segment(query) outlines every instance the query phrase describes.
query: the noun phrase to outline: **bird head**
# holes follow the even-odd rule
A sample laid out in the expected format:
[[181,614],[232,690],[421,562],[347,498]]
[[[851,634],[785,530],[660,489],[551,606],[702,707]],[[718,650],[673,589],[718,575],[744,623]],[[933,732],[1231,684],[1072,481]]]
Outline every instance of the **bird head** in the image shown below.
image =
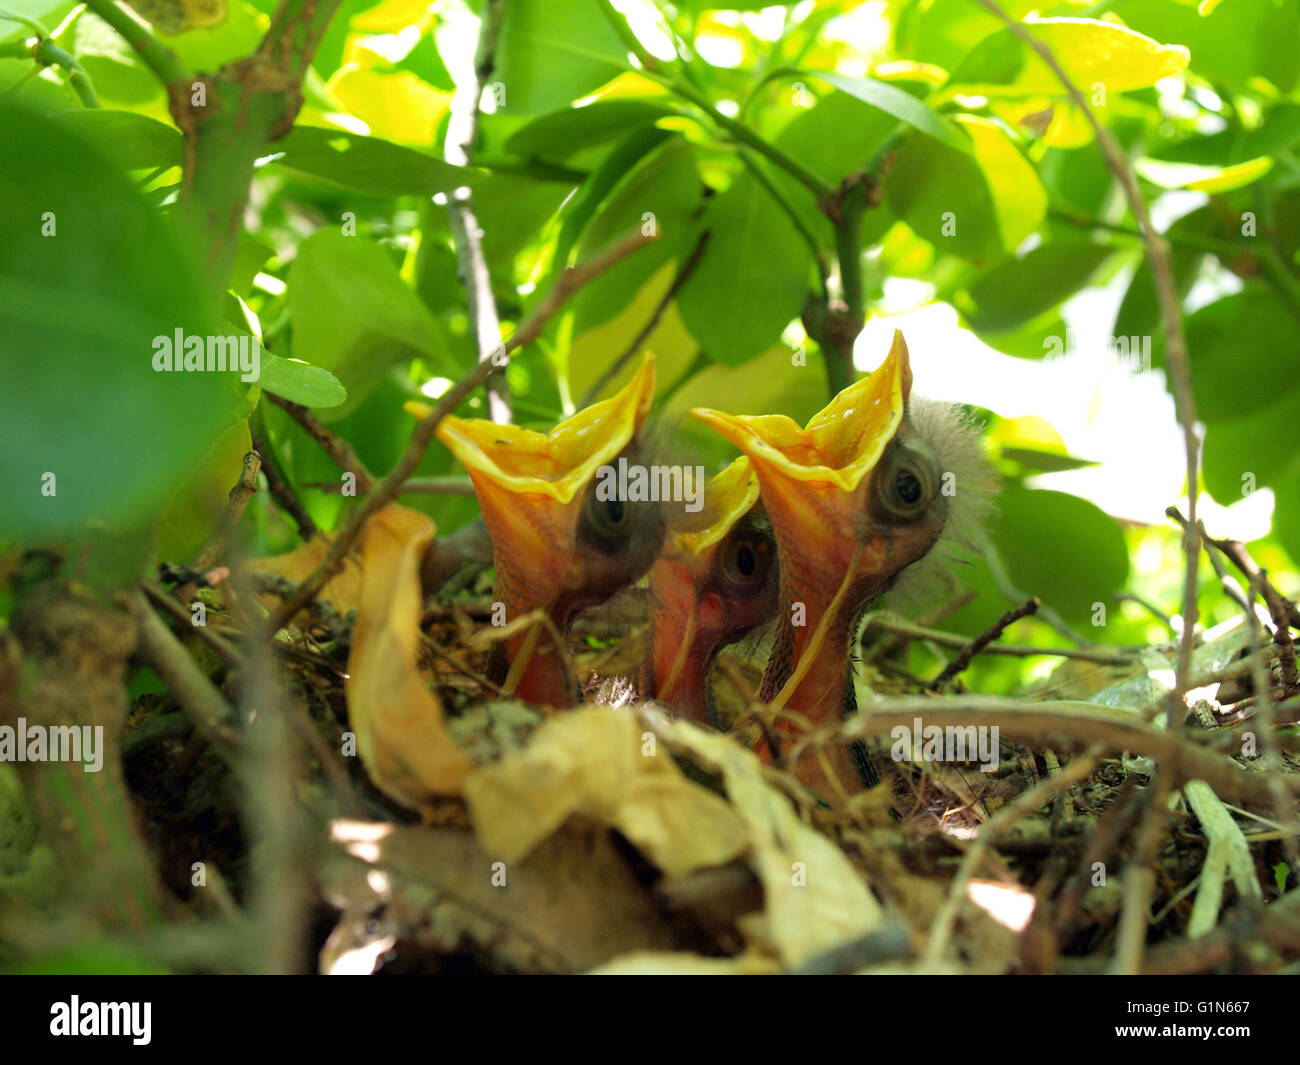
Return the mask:
[[706,488],[702,519],[689,526],[669,531],[663,552],[650,571],[651,625],[644,688],[691,719],[707,723],[711,718],[709,679],[712,663],[718,652],[773,616],[778,604],[777,549],[771,526],[759,500],[759,484],[750,461],[742,456],[713,478]]
[[[734,442],[753,463],[778,546],[781,575],[781,603],[777,636],[759,696],[767,703],[794,711],[813,724],[835,719],[855,706],[847,653],[855,622],[869,603],[889,588],[904,570],[927,554],[941,537],[951,507],[944,465],[934,446],[909,415],[912,375],[903,334],[897,332],[884,364],[840,393],[802,428],[786,416],[739,416],[703,408],[691,412]],[[820,770],[799,771],[806,783],[820,783]]]
[[[640,460],[638,435],[647,416],[654,393],[654,362],[647,356],[634,378],[614,396],[585,408],[547,433],[480,420],[445,417],[437,430],[439,438],[468,469],[493,546],[497,577],[496,596],[505,606],[507,622],[535,610],[545,610],[562,631],[579,612],[642,576],[660,550],[664,532],[664,521],[656,502],[621,498],[607,490],[609,473],[622,459],[633,465]],[[566,676],[559,649],[533,635],[529,643],[531,658],[520,677],[516,692],[524,700],[558,706],[571,704],[578,694],[572,677]],[[507,642],[508,657],[517,655],[528,637],[520,633]],[[502,663],[496,663],[492,672],[503,674]]]

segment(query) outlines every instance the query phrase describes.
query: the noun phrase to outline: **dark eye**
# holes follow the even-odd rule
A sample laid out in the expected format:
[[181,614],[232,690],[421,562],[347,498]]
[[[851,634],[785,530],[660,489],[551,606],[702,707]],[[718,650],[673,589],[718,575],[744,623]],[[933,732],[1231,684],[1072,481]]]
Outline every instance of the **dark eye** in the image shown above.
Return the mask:
[[898,498],[905,504],[912,505],[918,502],[922,494],[922,486],[915,474],[909,471],[900,471],[896,477],[894,489]]
[[745,544],[738,550],[736,558],[736,564],[737,568],[742,575],[747,577],[753,575],[757,567],[757,563],[752,548]]
[[874,483],[875,510],[882,519],[902,522],[914,520],[926,512],[933,502],[938,487],[938,475],[936,465],[927,448],[904,441],[886,455]]
[[586,508],[586,517],[596,537],[601,540],[611,540],[624,536],[629,520],[629,506],[621,499],[599,499],[592,496]]
[[733,533],[720,547],[718,568],[721,583],[735,592],[750,595],[754,594],[764,586],[772,569],[774,557],[774,543],[769,538],[751,529],[738,533]]

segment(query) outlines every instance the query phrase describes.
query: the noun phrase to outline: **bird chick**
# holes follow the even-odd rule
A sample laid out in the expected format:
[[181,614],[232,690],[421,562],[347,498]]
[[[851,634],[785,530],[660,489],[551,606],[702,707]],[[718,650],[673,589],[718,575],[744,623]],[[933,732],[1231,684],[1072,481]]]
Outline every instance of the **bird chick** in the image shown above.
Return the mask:
[[[657,501],[612,498],[599,490],[599,473],[622,458],[635,465],[640,455],[638,435],[648,414],[654,391],[654,363],[648,356],[632,380],[612,398],[590,405],[545,434],[510,425],[448,417],[439,425],[438,436],[469,471],[493,546],[496,571],[495,598],[503,605],[507,624],[536,610],[545,611],[562,636],[578,613],[642,577],[660,550],[665,524]],[[529,703],[562,707],[578,702],[581,696],[564,654],[545,626],[534,623],[495,646],[488,665],[488,677]]]
[[640,691],[670,706],[691,720],[718,725],[710,681],[714,661],[720,649],[738,640],[774,615],[778,604],[777,549],[771,526],[759,500],[759,484],[749,459],[741,457],[711,480],[705,491],[705,525],[688,531],[669,531],[663,552],[650,571],[650,635]]
[[[957,489],[938,448],[949,442],[941,432],[932,439],[925,431],[957,424],[931,406],[918,421],[909,408],[912,378],[905,341],[898,332],[884,365],[841,392],[803,428],[784,415],[740,417],[704,408],[691,412],[733,441],[752,460],[779,549],[780,603],[774,644],[759,694],[762,701],[786,713],[777,717],[775,732],[785,751],[810,727],[837,720],[856,709],[849,649],[861,614],[911,566],[936,547],[958,494],[975,487],[963,484]],[[824,751],[833,782],[814,753],[807,753],[791,769],[800,781],[827,798],[878,782],[867,755],[835,746]]]

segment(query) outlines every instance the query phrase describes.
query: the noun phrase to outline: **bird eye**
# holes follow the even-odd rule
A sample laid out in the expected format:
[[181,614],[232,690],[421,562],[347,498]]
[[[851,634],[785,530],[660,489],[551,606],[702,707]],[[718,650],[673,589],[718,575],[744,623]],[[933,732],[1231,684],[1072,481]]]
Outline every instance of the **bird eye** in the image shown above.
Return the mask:
[[586,508],[586,517],[597,537],[603,540],[617,539],[624,536],[629,517],[629,508],[624,501],[617,499],[599,499],[592,496]]
[[937,488],[938,476],[934,462],[926,451],[903,441],[887,455],[874,484],[874,493],[878,512],[884,519],[903,522],[913,520],[926,511],[933,501]]
[[722,582],[733,590],[742,593],[752,593],[763,587],[771,569],[774,557],[774,545],[770,539],[753,530],[747,530],[737,535],[733,534],[720,548],[719,576]]

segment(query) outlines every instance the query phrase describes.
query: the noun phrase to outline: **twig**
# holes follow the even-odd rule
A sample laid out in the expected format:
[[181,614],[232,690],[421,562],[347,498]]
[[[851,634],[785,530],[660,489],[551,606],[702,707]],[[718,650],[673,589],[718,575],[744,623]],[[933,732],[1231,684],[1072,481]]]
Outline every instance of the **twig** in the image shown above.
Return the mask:
[[262,457],[262,472],[266,478],[269,491],[279,505],[292,519],[298,527],[300,538],[307,541],[318,532],[317,527],[279,468],[278,459],[258,429],[250,427],[250,433],[253,446]]
[[472,481],[466,477],[450,476],[433,476],[420,478],[411,478],[402,486],[401,493],[415,493],[468,496],[475,495]]
[[[1008,644],[995,644],[979,648],[981,653],[997,654],[1015,657],[1026,657],[1038,655],[1061,657],[1107,665],[1125,665],[1134,661],[1135,656],[1131,653],[1117,649],[1093,648],[1049,648]],[[869,616],[866,626],[867,630],[876,629],[910,639],[930,641],[942,646],[958,649],[967,647],[970,641],[965,636],[927,628],[904,621],[878,616]]]
[[1164,832],[1168,814],[1166,801],[1170,786],[1167,773],[1160,770],[1151,786],[1147,808],[1134,850],[1131,863],[1124,875],[1122,907],[1116,937],[1117,943],[1109,972],[1117,975],[1134,974],[1141,971],[1148,924],[1148,916],[1155,883],[1155,866],[1159,841]]
[[441,421],[492,375],[504,367],[510,352],[528,344],[538,336],[546,324],[574,293],[596,276],[608,270],[656,239],[636,230],[585,262],[564,269],[555,285],[503,345],[497,357],[479,363],[443,396],[431,412],[416,425],[410,442],[396,465],[352,511],[316,570],[302,582],[293,596],[282,603],[267,621],[267,632],[272,635],[308,604],[340,568],[370,515],[396,498],[405,482],[419,465]]
[[[1278,774],[1247,772],[1235,762],[1200,745],[1181,732],[1153,728],[1134,712],[1074,701],[1035,702],[987,696],[960,695],[943,697],[917,696],[878,699],[846,722],[825,724],[799,740],[786,759],[793,764],[807,750],[889,733],[897,727],[912,729],[916,717],[939,727],[997,726],[1000,732],[1023,742],[1042,741],[1069,747],[1098,744],[1107,752],[1143,754],[1159,762],[1170,778],[1171,789],[1190,779],[1204,779],[1221,797],[1267,803],[1273,800],[1267,778]],[[1300,776],[1280,776],[1287,794],[1300,796]]]
[[[468,317],[472,327],[479,362],[490,359],[501,346],[500,320],[492,291],[490,274],[482,248],[482,234],[473,205],[471,189],[466,185],[454,190],[447,200],[448,220],[456,249],[458,272],[466,294]],[[444,147],[444,159],[456,167],[468,167],[478,131],[480,101],[483,87],[493,68],[496,43],[500,32],[506,0],[486,0],[480,25],[478,46],[473,69],[466,84],[458,86],[450,110]],[[511,413],[505,375],[487,382],[488,413],[493,422],[510,423]]]
[[1042,781],[1001,810],[983,826],[975,840],[966,850],[956,874],[951,882],[944,902],[935,918],[924,959],[927,964],[934,966],[942,960],[968,883],[997,837],[1023,818],[1032,814],[1050,800],[1090,774],[1097,767],[1098,751],[1091,751],[1072,761],[1069,766],[1054,776]]
[[222,519],[203,544],[192,562],[194,569],[208,570],[220,561],[229,540],[240,520],[249,501],[257,490],[257,477],[261,467],[261,459],[257,450],[251,450],[244,455],[240,477],[229,493],[227,509]]
[[706,230],[701,233],[693,250],[681,266],[668,290],[655,308],[647,322],[632,341],[588,390],[579,405],[584,408],[594,402],[604,389],[639,351],[648,338],[653,333],[666,309],[698,266],[710,236],[710,231]]
[[1133,170],[1109,130],[1097,119],[1088,101],[1056,59],[1050,47],[1033,35],[1025,25],[1011,18],[995,0],[977,0],[981,5],[1002,19],[1020,40],[1029,46],[1053,72],[1092,127],[1109,169],[1115,176],[1139,225],[1155,284],[1166,342],[1166,356],[1172,381],[1178,419],[1183,431],[1189,512],[1189,523],[1184,535],[1185,569],[1182,618],[1183,628],[1175,674],[1175,685],[1167,697],[1168,717],[1171,726],[1186,690],[1190,671],[1197,617],[1197,567],[1200,549],[1196,518],[1196,503],[1198,491],[1199,444],[1195,434],[1196,410],[1190,382],[1190,365],[1176,282],[1167,241],[1154,229]]
[[234,726],[234,713],[216,688],[200,669],[186,649],[151,609],[140,591],[129,594],[127,605],[139,631],[139,655],[157,672],[179,704],[189,715],[202,735],[230,763],[239,750],[239,737]]
[[[100,106],[91,78],[74,56],[55,42],[51,33],[37,20],[0,8],[0,18],[18,22],[31,28],[35,36],[30,39],[0,43],[0,57],[31,58],[40,66],[56,66],[65,72],[68,83],[86,108],[96,109]],[[61,27],[56,28],[56,33],[67,26],[71,20],[65,20]]]
[[370,492],[373,488],[375,480],[349,442],[341,438],[322,423],[316,415],[308,408],[285,399],[267,391],[264,395],[273,403],[281,408],[306,431],[342,470],[354,474],[358,496]]
[[86,0],[86,5],[91,11],[115,30],[140,56],[143,61],[165,86],[190,79],[191,75],[171,50],[166,47],[125,7],[113,0]]
[[236,647],[208,625],[194,625],[190,614],[183,605],[170,595],[160,586],[150,581],[142,582],[141,587],[148,600],[157,608],[169,614],[176,623],[181,625],[215,650],[231,667],[242,668],[244,662],[243,657]]
[[1004,630],[1017,620],[1035,613],[1041,604],[1037,597],[1032,597],[1019,607],[1007,612],[993,624],[963,648],[956,658],[946,666],[943,670],[929,685],[930,690],[936,690],[965,670],[973,658],[1001,635]]

